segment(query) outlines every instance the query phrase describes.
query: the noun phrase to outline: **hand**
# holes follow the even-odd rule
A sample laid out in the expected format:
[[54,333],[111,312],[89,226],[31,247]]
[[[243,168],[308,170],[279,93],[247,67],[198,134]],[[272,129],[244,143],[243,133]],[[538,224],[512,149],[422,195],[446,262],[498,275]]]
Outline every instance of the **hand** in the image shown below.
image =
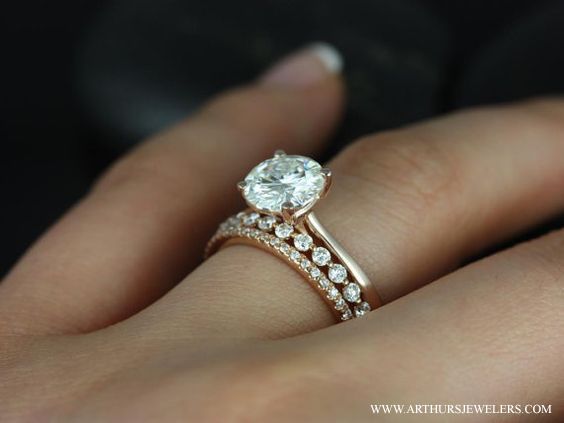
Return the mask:
[[[558,231],[462,266],[467,260],[564,211],[564,100],[545,100],[462,112],[409,127],[361,138],[328,163],[335,175],[331,194],[316,207],[316,214],[370,276],[385,305],[361,319],[334,325],[333,315],[319,297],[287,264],[258,249],[246,246],[230,246],[198,266],[203,248],[219,221],[243,206],[234,185],[250,168],[279,148],[304,155],[316,152],[339,119],[344,99],[337,56],[325,47],[287,58],[255,83],[217,97],[190,119],[146,142],[111,168],[86,197],[31,248],[0,286],[0,421],[373,421],[370,404],[552,404],[552,419],[564,415],[564,232]],[[492,420],[492,415],[472,415],[472,420]]]

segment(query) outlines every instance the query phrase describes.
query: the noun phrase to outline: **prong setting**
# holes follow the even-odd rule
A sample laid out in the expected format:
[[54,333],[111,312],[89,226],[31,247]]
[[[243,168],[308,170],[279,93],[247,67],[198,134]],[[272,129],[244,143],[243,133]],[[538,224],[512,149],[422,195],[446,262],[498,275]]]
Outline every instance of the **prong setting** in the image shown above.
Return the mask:
[[281,214],[284,221],[291,224],[295,223],[296,214],[295,216],[295,210],[292,204],[288,202],[286,202],[282,205],[282,209]]
[[237,188],[240,192],[244,192],[243,191],[247,185],[246,181],[242,180],[244,181],[239,181],[237,184]]

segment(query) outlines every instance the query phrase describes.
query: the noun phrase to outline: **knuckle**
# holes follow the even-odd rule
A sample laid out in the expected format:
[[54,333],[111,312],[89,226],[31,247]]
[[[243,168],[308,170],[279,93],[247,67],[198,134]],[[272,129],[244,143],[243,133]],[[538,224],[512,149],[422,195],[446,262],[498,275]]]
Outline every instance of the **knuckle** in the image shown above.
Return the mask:
[[448,196],[453,190],[453,186],[459,178],[461,160],[455,155],[455,150],[434,135],[417,128],[417,130],[400,130],[362,138],[346,150],[343,155],[343,160],[347,162],[343,168],[349,170],[355,178],[359,178],[370,184],[375,184],[388,190],[401,199],[411,208],[419,209],[426,208]]

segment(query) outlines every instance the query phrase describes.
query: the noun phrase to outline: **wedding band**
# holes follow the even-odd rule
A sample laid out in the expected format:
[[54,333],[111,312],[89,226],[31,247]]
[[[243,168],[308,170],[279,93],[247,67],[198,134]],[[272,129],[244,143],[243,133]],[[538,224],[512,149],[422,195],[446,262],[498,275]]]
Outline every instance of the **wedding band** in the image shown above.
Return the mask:
[[249,208],[223,221],[206,246],[205,257],[209,257],[219,249],[232,244],[243,243],[259,247],[276,255],[297,270],[321,296],[340,321],[366,315],[369,311],[380,306],[381,301],[374,287],[362,269],[321,224],[312,210],[316,203],[327,195],[331,185],[332,177],[331,172],[312,159],[303,156],[287,155],[282,151],[277,151],[274,156],[257,165],[237,186]]

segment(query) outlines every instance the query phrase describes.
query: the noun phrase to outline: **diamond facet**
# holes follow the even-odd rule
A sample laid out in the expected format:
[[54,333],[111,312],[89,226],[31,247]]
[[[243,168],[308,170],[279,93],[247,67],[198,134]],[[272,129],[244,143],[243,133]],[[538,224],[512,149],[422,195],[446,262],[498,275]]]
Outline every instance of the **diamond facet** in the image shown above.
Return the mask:
[[285,239],[289,237],[293,232],[293,228],[292,226],[285,223],[283,223],[276,226],[275,231],[276,236],[282,239]]
[[331,259],[331,255],[330,253],[326,248],[322,247],[317,247],[313,250],[312,255],[312,259],[317,265],[324,266],[324,265],[328,264]]
[[312,237],[306,234],[298,234],[294,239],[294,244],[296,248],[300,251],[306,251],[309,249],[313,242]]
[[259,164],[245,177],[246,184],[242,192],[248,204],[259,210],[280,213],[282,209],[282,205],[286,203],[295,209],[306,207],[318,199],[324,188],[326,182],[326,178],[319,163],[307,157],[295,155],[278,155]]
[[330,280],[334,282],[335,283],[340,283],[344,282],[347,276],[347,271],[345,267],[339,264],[335,264],[330,267],[328,274],[330,279]]
[[349,283],[348,285],[344,287],[343,291],[343,295],[346,300],[350,302],[355,302],[359,300],[360,298],[361,290],[358,284],[354,283]]

